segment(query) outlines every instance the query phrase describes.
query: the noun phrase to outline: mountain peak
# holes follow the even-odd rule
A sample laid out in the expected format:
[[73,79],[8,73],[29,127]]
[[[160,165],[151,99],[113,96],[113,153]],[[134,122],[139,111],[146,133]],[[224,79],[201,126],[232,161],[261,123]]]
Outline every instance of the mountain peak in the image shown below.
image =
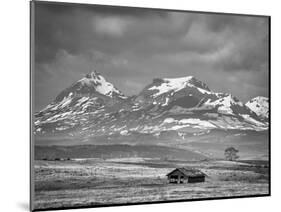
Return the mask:
[[149,86],[148,90],[158,90],[158,92],[154,94],[155,97],[163,94],[167,92],[173,91],[176,92],[183,89],[187,87],[195,87],[199,89],[204,89],[201,91],[206,92],[210,92],[210,90],[206,84],[198,80],[195,77],[191,76],[185,76],[187,77],[171,78],[166,78],[160,79],[158,78],[153,80],[153,83]]
[[246,103],[246,106],[252,110],[254,112],[260,117],[266,119],[268,118],[269,112],[269,99],[266,97],[261,96],[257,96]]
[[123,99],[127,98],[126,97],[122,92],[115,88],[113,84],[107,81],[101,74],[94,70],[94,71],[87,74],[84,77],[73,84],[68,88],[64,90],[56,97],[55,102],[59,102],[70,95],[84,95],[89,96],[87,95],[101,94],[108,97],[112,98],[113,97],[119,97]]
[[268,104],[269,100],[269,98],[267,97],[262,96],[258,96],[256,97],[255,97],[248,101],[247,104],[255,103],[258,104]]
[[98,79],[99,77],[100,75],[101,77],[101,74],[95,70],[85,75],[85,78],[90,79]]
[[203,89],[209,91],[211,91],[207,85],[201,81],[192,76],[191,77],[189,81],[189,82],[195,86]]
[[269,100],[268,97],[260,96],[258,96],[253,98],[248,102],[259,101],[268,101]]
[[125,97],[119,90],[115,88],[113,84],[109,82],[99,73],[95,70],[94,71],[89,73],[85,75],[86,76],[77,82],[83,86],[94,89],[94,90],[103,95],[112,97],[114,93],[120,96]]
[[103,76],[95,70],[91,72],[90,72],[87,74],[81,79],[76,82],[79,82],[83,84],[83,85],[94,86],[95,86],[102,83],[103,82],[107,82]]

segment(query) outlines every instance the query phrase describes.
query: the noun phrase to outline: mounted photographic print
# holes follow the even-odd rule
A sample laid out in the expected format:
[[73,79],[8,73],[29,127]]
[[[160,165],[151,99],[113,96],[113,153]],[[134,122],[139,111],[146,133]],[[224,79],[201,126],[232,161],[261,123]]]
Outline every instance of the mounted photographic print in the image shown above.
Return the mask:
[[270,17],[266,16],[170,10],[100,5],[31,1],[31,210],[43,210],[94,207],[232,198],[266,196],[270,194]]

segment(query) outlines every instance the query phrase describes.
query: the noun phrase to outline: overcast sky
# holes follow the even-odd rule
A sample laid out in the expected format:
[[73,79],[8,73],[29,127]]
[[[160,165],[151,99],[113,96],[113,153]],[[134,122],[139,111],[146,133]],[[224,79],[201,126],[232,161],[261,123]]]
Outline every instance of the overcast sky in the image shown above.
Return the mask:
[[48,4],[37,2],[35,10],[35,110],[39,110],[48,104],[64,89],[91,71],[96,70],[126,95],[138,94],[153,78],[194,76],[207,84],[212,91],[231,93],[239,99],[244,102],[258,95],[268,96],[268,19],[261,17],[222,15],[179,12],[96,6]]

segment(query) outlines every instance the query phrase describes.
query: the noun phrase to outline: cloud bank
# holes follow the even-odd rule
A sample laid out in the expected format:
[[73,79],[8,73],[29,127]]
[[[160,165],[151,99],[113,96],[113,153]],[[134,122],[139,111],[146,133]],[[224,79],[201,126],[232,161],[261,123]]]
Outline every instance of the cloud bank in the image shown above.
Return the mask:
[[35,108],[39,110],[54,99],[60,91],[95,68],[127,95],[136,94],[156,77],[179,77],[192,75],[207,83],[212,90],[232,93],[244,102],[258,95],[268,96],[268,38],[268,19],[264,17],[242,16],[219,14],[206,14],[129,8],[78,5],[68,4],[52,4],[37,2],[35,8]]

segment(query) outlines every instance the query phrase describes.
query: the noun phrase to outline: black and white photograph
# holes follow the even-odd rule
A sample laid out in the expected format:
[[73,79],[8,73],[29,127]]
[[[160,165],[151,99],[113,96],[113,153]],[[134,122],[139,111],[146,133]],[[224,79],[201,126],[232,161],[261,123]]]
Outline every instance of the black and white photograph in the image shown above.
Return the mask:
[[32,1],[30,10],[31,15],[31,210],[43,210],[156,203],[264,196],[270,195],[270,16],[187,11],[130,7]]

